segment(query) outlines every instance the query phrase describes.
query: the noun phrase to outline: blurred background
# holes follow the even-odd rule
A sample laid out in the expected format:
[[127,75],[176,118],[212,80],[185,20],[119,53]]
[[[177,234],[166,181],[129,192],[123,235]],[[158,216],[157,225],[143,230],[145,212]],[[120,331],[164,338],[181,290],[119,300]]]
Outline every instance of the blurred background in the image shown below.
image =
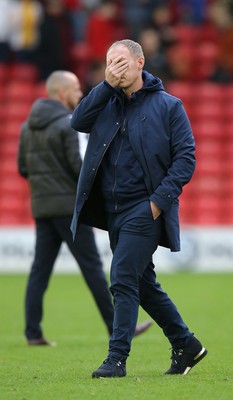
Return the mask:
[[[104,0],[0,0],[0,272],[29,270],[34,244],[34,227],[31,212],[28,184],[18,174],[16,161],[20,126],[26,118],[33,101],[37,98],[46,96],[44,82],[51,72],[58,69],[67,69],[78,75],[85,94],[104,77],[106,50],[113,41],[128,38],[138,41],[142,46],[146,58],[145,69],[162,79],[166,90],[172,94],[182,99],[191,122],[196,142],[197,167],[191,183],[185,187],[180,202],[182,253],[174,255],[163,249],[156,253],[161,270],[166,271],[182,269],[198,271],[233,271],[233,0]],[[107,269],[110,258],[107,238],[103,232],[96,231],[97,240]],[[63,249],[57,268],[68,271],[74,267],[66,249]]]

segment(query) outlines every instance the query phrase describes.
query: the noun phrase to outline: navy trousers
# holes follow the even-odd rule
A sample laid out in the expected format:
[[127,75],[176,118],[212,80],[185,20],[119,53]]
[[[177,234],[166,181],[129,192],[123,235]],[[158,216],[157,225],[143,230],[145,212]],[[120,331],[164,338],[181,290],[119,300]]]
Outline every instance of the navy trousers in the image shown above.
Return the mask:
[[147,312],[162,329],[165,335],[174,347],[185,341],[191,334],[188,328],[182,319],[175,305],[164,291],[156,280],[156,276],[152,260],[152,256],[157,248],[159,242],[161,231],[161,216],[154,221],[149,201],[147,200],[128,211],[117,214],[109,214],[108,222],[110,243],[113,254],[110,277],[111,281],[111,285],[110,289],[113,295],[114,301],[114,312],[113,333],[110,338],[109,347],[109,357],[125,359],[129,356],[132,339],[134,335],[138,314],[139,304]]
[[106,325],[109,334],[112,334],[113,314],[113,309],[112,298],[104,272],[102,263],[97,249],[93,231],[91,227],[83,225],[79,225],[76,242],[73,242],[70,226],[72,217],[59,217],[47,219],[36,219],[36,240],[34,261],[32,265],[27,285],[25,303],[25,313],[26,323],[25,334],[28,339],[35,339],[43,336],[41,325],[43,314],[43,298],[48,285],[55,261],[58,255],[62,242],[66,242],[70,251],[73,255],[79,266],[87,284],[93,296]]

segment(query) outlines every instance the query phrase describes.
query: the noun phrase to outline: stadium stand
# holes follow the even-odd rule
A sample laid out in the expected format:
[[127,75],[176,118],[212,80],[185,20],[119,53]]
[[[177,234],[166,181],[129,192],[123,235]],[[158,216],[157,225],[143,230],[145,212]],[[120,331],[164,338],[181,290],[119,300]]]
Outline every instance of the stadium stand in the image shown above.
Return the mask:
[[[233,117],[231,109],[233,93],[233,86],[227,86],[203,82],[197,86],[190,83],[172,81],[165,86],[168,91],[182,99],[189,115],[197,145],[197,167],[191,184],[184,188],[184,192],[181,198],[181,220],[183,224],[200,224],[205,225],[232,224],[233,220]],[[29,190],[26,182],[17,175],[16,159],[19,133],[21,125],[27,116],[31,103],[36,97],[45,95],[44,85],[32,79],[26,83],[19,82],[17,77],[15,81],[11,80],[10,84],[5,84],[5,99],[1,113],[2,126],[1,131],[1,148],[0,152],[1,160],[0,183],[0,223],[9,225],[20,224],[32,224],[29,201]]]
[[[233,225],[233,114],[232,110],[233,98],[233,83],[218,83],[211,81],[210,77],[214,69],[218,54],[217,46],[219,31],[211,24],[194,25],[181,23],[174,27],[176,40],[174,46],[168,52],[168,58],[177,73],[173,78],[165,82],[165,87],[168,92],[182,99],[191,122],[196,142],[197,167],[191,183],[185,187],[180,200],[181,206],[180,213],[182,225]],[[16,159],[19,133],[21,125],[27,116],[32,102],[38,97],[46,96],[44,83],[38,80],[39,72],[35,64],[16,61],[9,64],[0,63],[0,117],[1,121],[0,148],[1,167],[0,172],[0,224],[10,225],[21,224],[32,224],[29,200],[29,189],[27,183],[17,174]],[[72,65],[72,70],[80,76],[81,82],[85,82],[85,74],[87,74],[90,61],[90,52],[84,40],[74,43],[71,53]]]

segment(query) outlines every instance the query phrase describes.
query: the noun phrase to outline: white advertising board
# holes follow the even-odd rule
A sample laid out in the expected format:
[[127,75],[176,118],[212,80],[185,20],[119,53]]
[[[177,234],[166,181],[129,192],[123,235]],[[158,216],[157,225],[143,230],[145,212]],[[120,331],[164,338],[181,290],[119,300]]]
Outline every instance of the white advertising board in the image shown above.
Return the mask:
[[[154,255],[154,260],[157,272],[172,272],[182,270],[191,270],[197,272],[233,272],[233,227],[219,227],[217,228],[209,227],[202,228],[194,226],[190,226],[181,229],[181,239],[182,251],[178,253],[172,253],[167,249],[160,247]],[[35,236],[34,227],[0,227],[0,273],[20,273],[29,271],[33,259]],[[77,265],[65,245],[63,244],[55,265],[55,272],[66,273],[72,273],[77,272]],[[109,246],[107,233],[99,230],[95,230],[97,243],[104,265],[105,270],[108,271],[111,263],[111,252]]]

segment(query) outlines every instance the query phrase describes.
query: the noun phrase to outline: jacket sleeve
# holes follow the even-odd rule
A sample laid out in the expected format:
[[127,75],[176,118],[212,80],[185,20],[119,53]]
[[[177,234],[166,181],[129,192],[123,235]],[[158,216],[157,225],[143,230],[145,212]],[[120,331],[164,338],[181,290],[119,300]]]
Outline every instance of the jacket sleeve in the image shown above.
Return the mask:
[[195,156],[195,144],[193,135],[189,120],[181,101],[179,100],[171,110],[170,113],[169,125],[170,135],[170,141],[171,163],[166,175],[150,197],[153,202],[159,206],[162,210],[167,211],[171,206],[174,200],[177,199],[182,192],[184,185],[189,182],[194,172],[196,163]]
[[114,90],[105,80],[91,90],[89,94],[81,100],[81,101],[74,111],[71,120],[71,124],[72,128],[78,131],[89,133],[91,130],[99,114],[104,108],[110,99],[114,92]]
[[22,126],[20,136],[18,150],[17,159],[18,171],[21,176],[27,179],[28,177],[28,173],[26,159],[26,152],[27,154],[26,148],[27,144],[26,135],[27,125],[25,122]]

